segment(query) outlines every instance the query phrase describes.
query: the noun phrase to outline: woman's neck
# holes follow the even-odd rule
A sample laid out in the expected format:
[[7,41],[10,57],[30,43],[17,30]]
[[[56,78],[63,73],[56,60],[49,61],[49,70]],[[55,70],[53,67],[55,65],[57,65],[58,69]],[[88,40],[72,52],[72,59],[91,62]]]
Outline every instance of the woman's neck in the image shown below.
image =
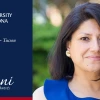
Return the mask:
[[100,73],[98,72],[92,73],[94,72],[89,73],[91,72],[83,72],[79,71],[81,72],[78,71],[76,72],[75,72],[71,81],[69,81],[69,87],[73,92],[76,96],[81,97],[89,97],[100,98]]
[[75,81],[78,82],[78,83],[88,87],[89,88],[96,90],[99,89],[100,91],[100,71],[96,72],[92,72],[82,71],[76,71],[73,76],[73,80],[72,78],[73,82]]

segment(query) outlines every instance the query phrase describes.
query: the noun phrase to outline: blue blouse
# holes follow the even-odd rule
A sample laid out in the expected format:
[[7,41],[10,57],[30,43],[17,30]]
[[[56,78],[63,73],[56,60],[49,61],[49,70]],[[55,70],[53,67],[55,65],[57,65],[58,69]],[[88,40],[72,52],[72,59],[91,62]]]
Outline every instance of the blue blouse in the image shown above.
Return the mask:
[[51,80],[47,79],[46,81],[45,79],[44,88],[44,93],[47,100],[100,100],[100,99],[92,98],[93,97],[80,98],[75,96],[71,91],[68,86],[68,81],[66,79],[56,80]]

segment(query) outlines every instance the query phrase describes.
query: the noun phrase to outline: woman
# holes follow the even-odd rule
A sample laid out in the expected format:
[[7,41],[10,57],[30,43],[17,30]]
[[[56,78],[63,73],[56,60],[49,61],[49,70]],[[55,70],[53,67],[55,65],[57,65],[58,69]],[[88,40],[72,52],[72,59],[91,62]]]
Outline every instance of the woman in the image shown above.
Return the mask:
[[53,54],[51,57],[50,62],[50,72],[53,80],[46,80],[43,87],[38,88],[33,94],[33,99],[36,100],[83,100],[100,100],[100,4],[92,3],[84,3],[74,8],[70,14],[67,17],[61,29],[61,31],[58,37]]

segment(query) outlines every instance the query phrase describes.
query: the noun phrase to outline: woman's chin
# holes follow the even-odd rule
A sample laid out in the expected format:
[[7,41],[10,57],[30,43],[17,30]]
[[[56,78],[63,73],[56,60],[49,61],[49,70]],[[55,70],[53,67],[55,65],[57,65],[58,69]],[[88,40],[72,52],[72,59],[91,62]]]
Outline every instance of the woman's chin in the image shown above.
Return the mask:
[[90,72],[99,72],[100,74],[100,67],[98,67],[92,68],[94,67],[86,69]]
[[87,64],[85,67],[86,70],[90,72],[100,72],[100,64],[96,63],[97,64],[93,63],[95,64],[91,63],[93,64]]

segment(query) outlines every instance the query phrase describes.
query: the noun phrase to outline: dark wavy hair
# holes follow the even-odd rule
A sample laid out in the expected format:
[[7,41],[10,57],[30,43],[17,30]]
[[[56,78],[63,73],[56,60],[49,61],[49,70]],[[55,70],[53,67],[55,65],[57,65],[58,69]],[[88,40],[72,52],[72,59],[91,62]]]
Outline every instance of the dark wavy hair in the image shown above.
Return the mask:
[[50,71],[52,79],[58,80],[59,79],[63,78],[67,78],[67,80],[71,79],[73,77],[74,71],[74,64],[72,60],[70,59],[72,58],[67,57],[65,52],[66,52],[67,48],[66,50],[66,43],[71,40],[72,34],[77,30],[80,25],[81,24],[85,21],[89,19],[95,19],[100,26],[100,4],[95,3],[91,3],[87,2],[88,3],[81,4],[75,7],[70,13],[65,20],[62,26],[61,30],[59,34],[56,42],[53,49],[52,53],[50,53],[49,60]]

